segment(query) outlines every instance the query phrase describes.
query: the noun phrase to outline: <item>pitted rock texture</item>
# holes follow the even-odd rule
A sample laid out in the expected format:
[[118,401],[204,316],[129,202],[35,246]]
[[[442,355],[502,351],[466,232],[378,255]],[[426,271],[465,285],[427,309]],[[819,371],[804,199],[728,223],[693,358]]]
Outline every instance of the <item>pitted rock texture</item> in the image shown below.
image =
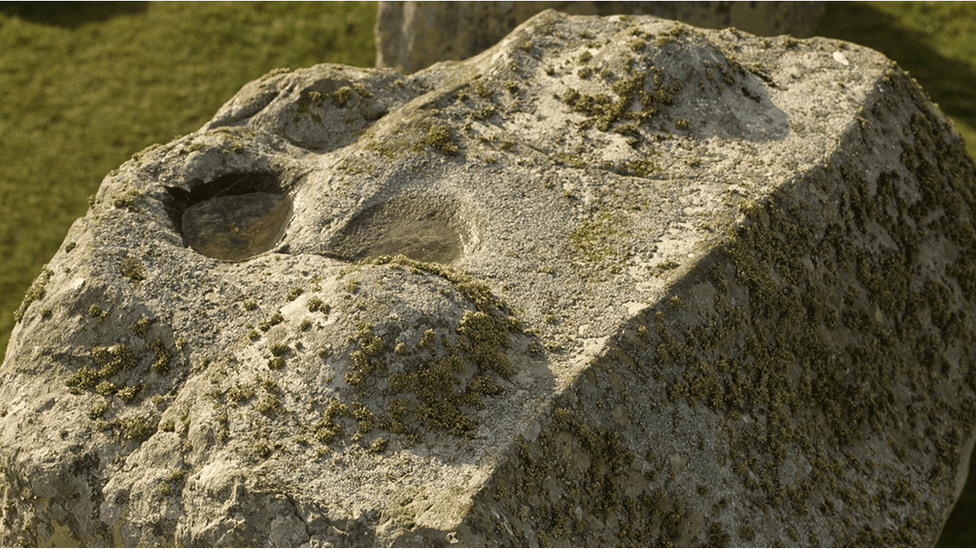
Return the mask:
[[[976,420],[974,168],[958,135],[915,83],[887,58],[866,48],[826,39],[759,38],[731,30],[707,31],[652,17],[570,17],[549,11],[534,17],[493,48],[466,62],[440,64],[414,75],[327,65],[273,73],[246,86],[199,131],[140,153],[106,178],[87,216],[79,220],[24,300],[0,375],[0,544],[169,545],[753,545],[932,544],[963,483]],[[255,256],[225,261],[194,250],[181,220],[198,203],[256,193],[286,196],[292,202],[281,238]]]
[[823,2],[756,2],[716,1],[712,2],[552,1],[509,2],[479,1],[458,3],[430,1],[380,1],[378,5],[377,20],[374,33],[377,53],[375,66],[394,68],[405,73],[412,73],[440,61],[465,59],[484,51],[506,36],[518,25],[547,8],[574,15],[648,15],[681,21],[692,26],[719,29],[731,27],[762,36],[789,34],[799,37],[812,36],[824,7]]

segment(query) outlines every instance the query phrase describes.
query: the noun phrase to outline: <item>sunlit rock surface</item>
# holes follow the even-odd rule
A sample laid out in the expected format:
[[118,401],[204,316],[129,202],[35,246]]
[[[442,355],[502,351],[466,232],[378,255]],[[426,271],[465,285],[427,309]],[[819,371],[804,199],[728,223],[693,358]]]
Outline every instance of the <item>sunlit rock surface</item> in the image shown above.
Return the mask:
[[[0,544],[275,546],[320,545],[920,545],[933,543],[963,483],[976,420],[973,333],[976,295],[973,166],[957,133],[910,78],[883,56],[860,46],[824,39],[758,38],[736,31],[706,31],[651,17],[567,17],[549,10],[525,23],[499,44],[467,62],[441,64],[407,77],[392,70],[323,66],[273,73],[247,85],[198,132],[144,151],[107,176],[88,215],[78,220],[23,302],[0,374]],[[263,235],[261,244],[227,258],[193,243],[200,218],[214,234]]]

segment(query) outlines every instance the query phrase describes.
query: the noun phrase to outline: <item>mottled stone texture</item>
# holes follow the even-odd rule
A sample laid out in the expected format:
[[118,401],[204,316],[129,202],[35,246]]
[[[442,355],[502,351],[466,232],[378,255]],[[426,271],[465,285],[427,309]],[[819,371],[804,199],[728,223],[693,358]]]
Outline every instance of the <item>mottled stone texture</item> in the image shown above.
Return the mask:
[[[244,87],[200,131],[143,151],[106,177],[86,217],[78,220],[23,302],[0,376],[0,544],[247,546],[347,545],[921,545],[933,543],[963,484],[976,421],[974,168],[956,131],[913,81],[881,53],[826,39],[760,38],[732,30],[709,31],[651,17],[569,17],[549,10],[529,20],[496,46],[467,62],[439,64],[413,75],[329,65],[272,73]],[[245,256],[220,260],[206,243],[246,242]]]
[[575,2],[553,1],[511,2],[477,2],[381,1],[378,5],[377,21],[374,33],[377,53],[375,66],[394,68],[405,73],[412,73],[443,60],[462,60],[482,52],[506,36],[518,25],[536,14],[549,8],[575,15],[650,15],[684,22],[692,26],[719,29],[731,27],[762,36],[789,34],[799,37],[808,37],[812,35],[823,10],[823,2],[633,2],[621,1]]

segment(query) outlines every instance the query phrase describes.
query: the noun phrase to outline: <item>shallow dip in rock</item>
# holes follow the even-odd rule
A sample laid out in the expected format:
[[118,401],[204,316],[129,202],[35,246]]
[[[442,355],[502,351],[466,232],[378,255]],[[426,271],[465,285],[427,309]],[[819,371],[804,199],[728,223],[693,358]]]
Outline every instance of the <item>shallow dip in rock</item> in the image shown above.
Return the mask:
[[380,236],[366,254],[369,257],[375,257],[400,254],[415,260],[442,263],[449,263],[459,257],[461,246],[460,240],[451,229],[438,220],[424,217],[400,220],[398,224]]
[[292,199],[286,195],[258,192],[241,195],[220,197],[211,199],[188,208],[182,218],[184,236],[193,249],[204,255],[223,260],[237,261],[249,258],[271,249],[281,238],[292,211]]
[[410,196],[396,198],[368,209],[351,219],[332,244],[332,254],[351,260],[370,259],[385,256],[403,255],[413,260],[446,264],[458,261],[470,239],[468,223],[462,221],[461,206],[455,201],[431,196]]

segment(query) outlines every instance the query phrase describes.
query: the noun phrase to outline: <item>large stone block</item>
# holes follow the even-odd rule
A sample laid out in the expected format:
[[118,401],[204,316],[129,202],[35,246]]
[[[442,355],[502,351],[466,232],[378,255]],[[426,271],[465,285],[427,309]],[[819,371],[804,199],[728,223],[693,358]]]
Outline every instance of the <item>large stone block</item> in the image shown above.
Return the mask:
[[733,27],[754,34],[766,36],[789,34],[799,37],[812,36],[823,9],[823,2],[634,2],[620,1],[576,2],[554,1],[512,2],[478,1],[474,2],[382,1],[378,3],[377,22],[375,28],[376,66],[394,68],[405,73],[412,73],[443,60],[462,60],[475,55],[492,46],[508,34],[518,25],[536,14],[548,9],[576,15],[649,15],[681,21],[693,26],[719,29]]
[[25,297],[0,373],[0,545],[110,545],[615,545],[932,544],[963,484],[976,421],[974,167],[950,123],[896,64],[870,49],[827,39],[760,38],[731,30],[709,31],[651,17],[569,17],[549,10],[531,19],[496,46],[466,62],[439,64],[413,75],[329,65],[272,73],[244,87],[200,131],[142,152],[106,177],[92,205]]

